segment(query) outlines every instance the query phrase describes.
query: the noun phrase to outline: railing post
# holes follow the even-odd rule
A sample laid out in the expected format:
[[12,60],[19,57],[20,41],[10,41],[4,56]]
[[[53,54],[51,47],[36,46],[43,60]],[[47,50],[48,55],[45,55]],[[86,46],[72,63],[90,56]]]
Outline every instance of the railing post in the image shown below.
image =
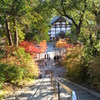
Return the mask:
[[60,86],[58,82],[58,100],[60,100]]
[[71,100],[78,100],[75,92],[73,91],[71,91]]
[[51,87],[53,87],[53,85],[52,74],[50,74],[50,75]]
[[72,100],[72,90],[71,92],[71,100]]

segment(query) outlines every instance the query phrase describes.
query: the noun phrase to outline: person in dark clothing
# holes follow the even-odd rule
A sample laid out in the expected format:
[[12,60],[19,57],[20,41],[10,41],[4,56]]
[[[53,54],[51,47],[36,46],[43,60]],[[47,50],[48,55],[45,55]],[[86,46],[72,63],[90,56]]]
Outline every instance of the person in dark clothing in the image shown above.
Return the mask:
[[46,53],[44,57],[46,59],[47,58]]
[[47,60],[45,58],[45,66],[47,66]]
[[50,60],[50,53],[48,59]]
[[54,62],[56,62],[56,56],[54,56]]

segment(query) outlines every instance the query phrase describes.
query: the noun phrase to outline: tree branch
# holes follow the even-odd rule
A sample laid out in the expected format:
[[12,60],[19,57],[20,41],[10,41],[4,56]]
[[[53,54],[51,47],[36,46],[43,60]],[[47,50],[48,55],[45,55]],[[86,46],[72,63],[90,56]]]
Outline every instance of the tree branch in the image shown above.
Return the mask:
[[78,28],[78,27],[76,23],[72,17],[67,14],[66,13],[63,3],[63,0],[61,0],[61,6],[65,17],[66,17],[72,21],[76,28]]
[[72,1],[75,6],[75,8],[79,8],[77,6],[77,3],[73,0]]
[[60,12],[60,10],[56,8],[54,9],[57,10],[60,15],[64,16],[64,14]]
[[82,13],[80,17],[79,24],[78,23],[79,28],[79,30],[82,24],[84,15],[86,10],[87,4],[86,5],[86,0],[84,0],[84,8]]

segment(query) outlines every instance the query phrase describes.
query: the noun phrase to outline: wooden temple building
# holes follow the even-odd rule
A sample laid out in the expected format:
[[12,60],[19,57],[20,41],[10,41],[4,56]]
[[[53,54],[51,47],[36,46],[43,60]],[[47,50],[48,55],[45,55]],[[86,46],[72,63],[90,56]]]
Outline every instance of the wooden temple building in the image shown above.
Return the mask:
[[61,16],[57,16],[55,17],[50,21],[51,27],[51,29],[49,31],[50,40],[55,40],[55,38],[57,39],[61,38],[64,38],[67,31],[70,31],[71,23],[71,21],[66,18],[65,18]]

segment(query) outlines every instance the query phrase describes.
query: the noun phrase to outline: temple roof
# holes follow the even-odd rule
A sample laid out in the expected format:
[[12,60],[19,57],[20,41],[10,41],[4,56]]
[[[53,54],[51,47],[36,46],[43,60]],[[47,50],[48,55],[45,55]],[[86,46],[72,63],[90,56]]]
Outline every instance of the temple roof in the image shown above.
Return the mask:
[[55,16],[50,22],[50,24],[52,24],[57,21],[60,17],[61,16]]
[[52,19],[50,22],[51,25],[52,23],[52,25],[56,22],[66,22],[66,20],[68,20],[70,24],[72,22],[66,18],[65,18],[61,16],[56,16],[53,18]]

